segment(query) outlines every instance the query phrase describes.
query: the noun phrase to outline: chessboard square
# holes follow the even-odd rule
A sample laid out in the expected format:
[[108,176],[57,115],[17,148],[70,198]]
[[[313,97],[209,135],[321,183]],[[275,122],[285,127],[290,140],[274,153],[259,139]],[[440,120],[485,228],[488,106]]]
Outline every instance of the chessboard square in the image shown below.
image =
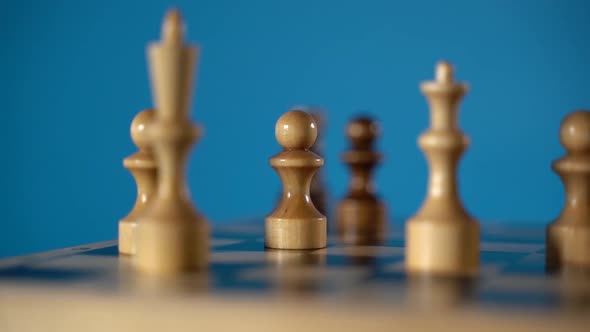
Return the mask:
[[226,264],[245,264],[249,263],[256,264],[261,264],[267,262],[267,257],[263,251],[222,251],[212,252],[210,256],[210,262],[213,264],[221,263]]
[[518,253],[533,253],[538,251],[544,248],[544,245],[540,244],[525,243],[503,242],[482,242],[479,249],[483,252],[495,252]]
[[213,238],[210,242],[210,247],[214,248],[218,248],[231,245],[237,244],[243,241],[244,240],[239,239]]
[[237,240],[232,243],[228,243],[222,246],[215,247],[214,250],[216,252],[230,252],[241,251],[264,252],[265,248],[263,243],[261,243],[254,238],[250,239]]
[[340,246],[328,247],[323,249],[327,255],[354,256],[363,256],[386,257],[399,257],[403,256],[405,250],[403,247],[383,246],[354,246]]

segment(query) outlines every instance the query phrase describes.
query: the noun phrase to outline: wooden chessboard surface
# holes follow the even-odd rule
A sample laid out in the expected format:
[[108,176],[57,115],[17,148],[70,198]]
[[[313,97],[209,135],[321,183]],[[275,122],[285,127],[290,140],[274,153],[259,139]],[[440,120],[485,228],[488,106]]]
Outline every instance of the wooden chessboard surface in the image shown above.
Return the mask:
[[132,269],[132,258],[119,256],[116,241],[108,241],[31,255],[0,260],[0,331],[27,331],[42,328],[46,331],[91,330],[160,331],[167,324],[183,329],[200,326],[216,329],[260,330],[262,323],[267,329],[300,330],[304,325],[310,330],[391,330],[394,325],[406,329],[420,328],[440,331],[475,328],[479,330],[551,330],[559,327],[562,331],[584,330],[590,322],[590,277],[582,271],[565,271],[550,274],[545,270],[544,227],[483,224],[481,241],[481,274],[476,280],[406,276],[403,269],[404,251],[403,225],[395,225],[383,245],[365,246],[344,245],[336,236],[330,236],[326,249],[303,251],[265,250],[262,220],[213,229],[211,243],[210,266],[206,272],[194,273],[171,279],[155,278],[138,274]]

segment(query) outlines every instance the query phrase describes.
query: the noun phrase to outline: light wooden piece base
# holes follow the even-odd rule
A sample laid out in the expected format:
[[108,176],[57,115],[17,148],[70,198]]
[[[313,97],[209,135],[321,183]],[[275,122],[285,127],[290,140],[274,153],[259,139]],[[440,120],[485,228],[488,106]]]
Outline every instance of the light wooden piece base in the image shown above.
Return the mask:
[[209,232],[208,224],[204,220],[203,222],[187,223],[165,223],[145,222],[141,224],[141,232],[139,232],[138,240],[139,246],[142,250],[136,254],[135,266],[139,269],[146,272],[165,275],[168,274],[172,275],[182,271],[188,271],[201,269],[207,266],[208,262]]
[[546,238],[547,242],[546,254],[547,264],[550,269],[558,268],[564,265],[575,266],[590,266],[590,226],[582,225],[570,225],[558,222],[548,226]]
[[136,252],[136,236],[137,220],[120,220],[118,226],[118,249],[120,254],[130,255],[134,255]]
[[406,240],[408,244],[406,251],[406,270],[411,273],[428,273],[446,275],[473,276],[477,274],[479,267],[479,225],[475,222],[445,222],[413,219],[408,221],[406,228]]
[[265,246],[269,248],[280,249],[314,249],[326,247],[327,231],[327,222],[326,217],[321,217],[314,220],[306,219],[295,219],[291,218],[287,219],[268,217],[265,220]]

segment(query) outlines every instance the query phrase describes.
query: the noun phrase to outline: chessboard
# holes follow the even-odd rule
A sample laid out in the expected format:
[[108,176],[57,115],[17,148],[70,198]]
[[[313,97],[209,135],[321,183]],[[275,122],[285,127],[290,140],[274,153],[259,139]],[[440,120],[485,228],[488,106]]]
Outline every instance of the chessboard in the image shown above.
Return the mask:
[[210,246],[210,262],[207,270],[168,278],[148,276],[134,272],[132,257],[119,255],[116,241],[108,241],[0,260],[0,331],[154,331],[188,329],[257,331],[281,329],[287,331],[431,330],[442,331],[470,330],[487,331],[555,331],[585,330],[590,322],[590,276],[583,271],[547,272],[545,265],[544,227],[534,226],[509,226],[497,223],[483,223],[481,239],[481,268],[478,278],[463,279],[406,275],[404,271],[404,246],[403,225],[395,224],[381,245],[344,245],[336,235],[329,235],[327,248],[314,250],[271,250],[264,247],[263,220],[259,219],[213,229]]

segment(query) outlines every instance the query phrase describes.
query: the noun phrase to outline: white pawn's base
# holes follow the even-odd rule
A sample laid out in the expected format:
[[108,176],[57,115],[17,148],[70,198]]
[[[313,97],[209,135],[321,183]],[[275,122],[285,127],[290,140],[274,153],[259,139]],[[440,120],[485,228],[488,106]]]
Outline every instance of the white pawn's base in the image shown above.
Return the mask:
[[136,233],[137,222],[132,219],[124,219],[119,222],[118,227],[118,249],[120,254],[129,255],[134,255],[136,252]]
[[479,240],[480,232],[478,223],[471,220],[459,222],[439,221],[419,219],[411,219],[406,226],[406,259],[405,264],[407,272],[413,274],[429,274],[455,276],[473,276],[477,274],[479,269]]
[[327,229],[327,222],[325,217],[310,219],[284,218],[267,217],[265,220],[265,246],[269,248],[278,249],[317,249],[326,247]]
[[546,256],[548,268],[559,268],[563,266],[571,266],[590,267],[590,226],[582,224],[569,224],[556,222],[549,225],[547,229],[546,240]]

